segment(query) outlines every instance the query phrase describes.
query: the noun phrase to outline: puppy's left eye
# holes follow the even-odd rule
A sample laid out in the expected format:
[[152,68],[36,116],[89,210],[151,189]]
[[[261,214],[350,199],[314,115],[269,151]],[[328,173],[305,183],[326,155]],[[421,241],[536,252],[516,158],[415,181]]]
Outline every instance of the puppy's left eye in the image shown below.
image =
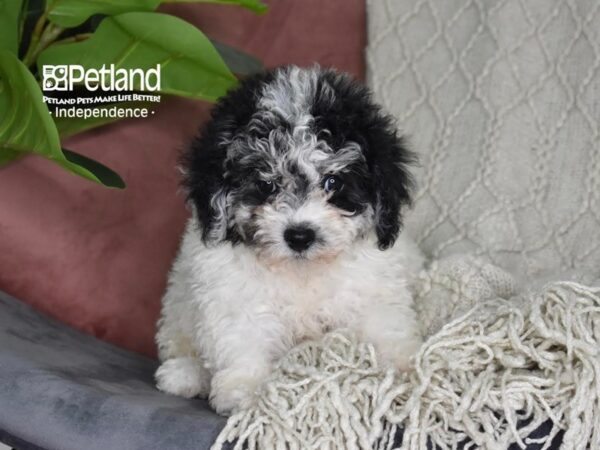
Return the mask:
[[276,183],[270,180],[259,180],[255,183],[258,189],[264,196],[268,196],[276,192],[277,191],[277,187]]
[[343,187],[343,181],[339,176],[333,175],[329,175],[324,178],[323,183],[323,189],[328,193],[338,191]]

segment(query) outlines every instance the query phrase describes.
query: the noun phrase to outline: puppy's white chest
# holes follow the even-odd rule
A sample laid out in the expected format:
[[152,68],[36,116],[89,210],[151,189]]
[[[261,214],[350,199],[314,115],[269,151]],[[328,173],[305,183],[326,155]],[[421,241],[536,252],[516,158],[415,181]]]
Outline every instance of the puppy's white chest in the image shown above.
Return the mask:
[[269,296],[274,312],[291,332],[296,340],[317,337],[332,329],[348,326],[357,316],[360,310],[368,300],[367,293],[353,284],[352,279],[360,274],[347,271],[342,275],[338,266],[323,265],[310,271],[301,271],[297,273],[273,273],[264,283],[274,287]]
[[377,249],[373,242],[365,240],[356,244],[333,260],[316,264],[303,264],[303,260],[292,263],[286,262],[269,266],[260,261],[252,250],[241,246],[222,246],[207,248],[198,242],[197,251],[192,260],[190,288],[198,294],[197,313],[202,328],[242,326],[256,332],[270,333],[276,330],[295,341],[317,337],[329,330],[350,327],[360,324],[369,311],[378,303],[390,304],[401,300],[406,303],[410,299],[405,295],[408,272],[413,272],[419,265],[420,257],[400,240],[395,247],[384,252]]

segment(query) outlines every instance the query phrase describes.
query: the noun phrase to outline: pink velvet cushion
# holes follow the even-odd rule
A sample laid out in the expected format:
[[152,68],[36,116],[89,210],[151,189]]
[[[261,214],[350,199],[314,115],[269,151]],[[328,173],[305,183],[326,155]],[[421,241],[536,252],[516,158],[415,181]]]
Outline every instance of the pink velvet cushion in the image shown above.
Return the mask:
[[[69,139],[65,146],[107,164],[122,175],[128,186],[125,191],[109,190],[68,174],[48,161],[34,157],[29,157],[0,170],[0,288],[45,312],[91,334],[129,349],[150,355],[155,355],[154,332],[167,275],[187,214],[178,184],[179,176],[175,167],[178,153],[207,117],[210,105],[183,99],[165,99],[150,118],[118,123]],[[365,37],[363,0],[301,0],[272,2],[270,13],[261,17],[235,7],[173,4],[161,9],[195,23],[209,36],[243,49],[259,57],[269,66],[292,63],[306,66],[315,62],[350,72],[362,79]]]

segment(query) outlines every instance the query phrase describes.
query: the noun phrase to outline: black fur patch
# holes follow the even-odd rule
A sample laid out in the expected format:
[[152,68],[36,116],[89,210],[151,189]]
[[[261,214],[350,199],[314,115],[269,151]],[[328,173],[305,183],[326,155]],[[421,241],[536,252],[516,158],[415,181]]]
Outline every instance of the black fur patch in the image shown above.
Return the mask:
[[[211,204],[211,199],[217,190],[226,186],[227,182],[224,177],[225,167],[226,147],[221,143],[246,127],[257,108],[257,101],[263,86],[274,78],[274,72],[267,72],[247,78],[241,82],[239,86],[220,99],[212,110],[210,119],[201,130],[182,157],[182,165],[185,169],[183,184],[187,191],[189,201],[194,204],[202,230],[203,239],[207,241],[216,213]],[[240,238],[232,227],[227,234],[227,239],[236,242]]]
[[[411,193],[414,183],[409,167],[416,162],[416,155],[408,150],[403,139],[398,135],[392,118],[381,111],[380,107],[373,102],[371,94],[366,87],[355,82],[347,76],[328,70],[323,73],[320,83],[326,83],[335,91],[335,100],[332,105],[325,101],[316,101],[312,108],[316,130],[328,129],[330,133],[320,133],[334,149],[343,147],[344,143],[350,141],[358,143],[363,151],[367,167],[355,167],[352,175],[346,182],[350,181],[358,187],[352,192],[365,192],[374,207],[376,214],[376,231],[380,248],[384,249],[394,244],[401,227],[400,208],[411,203]],[[360,195],[352,204],[363,201],[364,197]]]

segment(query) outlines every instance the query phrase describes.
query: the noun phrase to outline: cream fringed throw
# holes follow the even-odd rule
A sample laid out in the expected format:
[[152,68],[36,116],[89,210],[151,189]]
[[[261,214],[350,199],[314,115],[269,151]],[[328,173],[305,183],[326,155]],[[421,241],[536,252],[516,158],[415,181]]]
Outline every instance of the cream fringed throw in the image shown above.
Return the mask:
[[[265,384],[255,408],[232,415],[213,448],[220,449],[227,442],[236,442],[235,448],[264,449],[392,449],[398,427],[404,429],[403,448],[423,449],[429,439],[442,448],[454,448],[467,437],[472,443],[472,448],[506,449],[509,442],[524,443],[525,438],[544,421],[551,419],[554,425],[547,442],[561,429],[566,429],[563,448],[575,449],[600,446],[600,427],[596,425],[600,412],[600,290],[568,282],[549,284],[539,292],[503,299],[498,295],[510,296],[514,291],[512,279],[502,271],[475,259],[465,258],[438,262],[421,275],[417,295],[423,311],[439,311],[441,303],[460,305],[463,298],[470,309],[428,339],[417,356],[415,372],[399,375],[379,367],[373,348],[342,332],[330,333],[322,341],[305,343],[292,350],[280,363],[277,370]],[[517,430],[517,421],[529,417],[534,419],[527,426]],[[479,302],[471,303],[475,294],[481,295]],[[460,310],[458,306],[445,311],[450,314]],[[431,320],[426,326],[432,331],[436,326]]]

